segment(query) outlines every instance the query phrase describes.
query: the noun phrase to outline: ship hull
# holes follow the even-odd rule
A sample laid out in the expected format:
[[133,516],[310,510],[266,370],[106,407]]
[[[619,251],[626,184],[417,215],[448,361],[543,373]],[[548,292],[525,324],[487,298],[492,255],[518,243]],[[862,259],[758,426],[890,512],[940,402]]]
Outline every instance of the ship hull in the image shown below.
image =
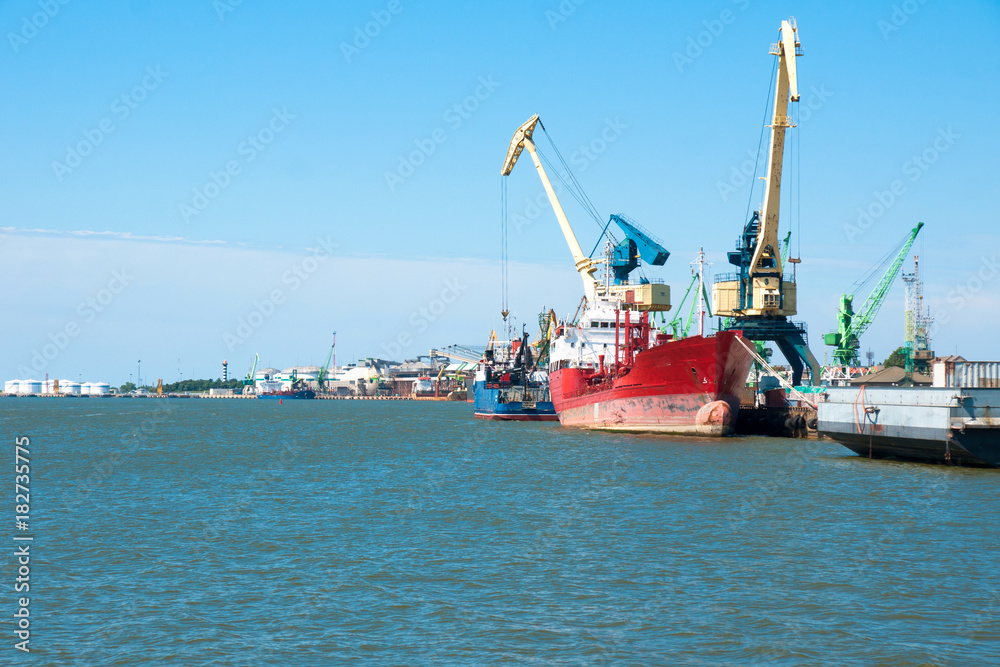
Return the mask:
[[563,426],[598,430],[708,436],[724,436],[732,433],[742,393],[752,362],[751,355],[738,339],[742,335],[735,330],[708,337],[697,336],[664,343],[638,353],[628,373],[612,381],[594,384],[586,369],[566,368],[550,372],[550,387],[555,409]]
[[297,399],[315,399],[316,395],[314,391],[310,390],[299,390],[295,391],[271,392],[262,393],[258,395],[258,399],[288,399],[292,400]]
[[[527,407],[523,400],[511,400],[511,389],[521,390],[521,387],[501,387],[495,384],[477,381],[474,386],[475,416],[478,419],[501,421],[558,421],[552,401],[543,400],[529,401]],[[546,395],[545,387],[533,387],[533,393],[537,396]],[[523,390],[516,393],[523,394]]]
[[1000,467],[1000,418],[995,417],[1000,407],[1000,388],[944,387],[862,387],[828,387],[818,404],[819,432],[865,458],[891,458],[908,461],[984,467]]

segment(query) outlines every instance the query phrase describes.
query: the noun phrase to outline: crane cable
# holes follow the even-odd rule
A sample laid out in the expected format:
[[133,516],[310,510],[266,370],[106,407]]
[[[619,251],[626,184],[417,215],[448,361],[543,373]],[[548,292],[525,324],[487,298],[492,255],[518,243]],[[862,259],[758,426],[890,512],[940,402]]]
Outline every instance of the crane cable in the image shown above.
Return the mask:
[[[602,235],[607,234],[612,241],[617,244],[617,239],[606,230],[606,226],[601,222],[602,218],[596,207],[587,195],[583,188],[544,126],[540,123],[543,131],[562,168],[555,166],[545,155],[540,153],[541,158],[555,174],[559,181],[602,230]],[[566,176],[562,175],[564,170]]]
[[796,183],[795,187],[796,199],[796,236],[797,252],[796,257],[801,259],[801,157],[801,129],[797,132],[793,133],[794,142],[795,164],[795,173]]
[[757,181],[757,176],[760,160],[759,160],[765,132],[768,126],[767,123],[768,111],[771,107],[771,100],[776,78],[776,71],[780,57],[775,56],[769,82],[768,92],[766,97],[757,152],[755,158],[754,173],[750,185],[751,185],[746,212],[744,220],[749,220],[749,214]]
[[902,248],[909,239],[910,234],[908,234],[877,262],[869,268],[867,272],[860,278],[856,281],[852,287],[852,296],[856,295],[860,292],[865,291],[868,285],[878,276],[882,273],[884,268],[893,258],[897,256]]
[[501,224],[501,313],[505,323],[509,314],[508,297],[508,253],[507,249],[508,213],[507,178],[501,175],[501,193],[502,197],[501,208],[502,219]]

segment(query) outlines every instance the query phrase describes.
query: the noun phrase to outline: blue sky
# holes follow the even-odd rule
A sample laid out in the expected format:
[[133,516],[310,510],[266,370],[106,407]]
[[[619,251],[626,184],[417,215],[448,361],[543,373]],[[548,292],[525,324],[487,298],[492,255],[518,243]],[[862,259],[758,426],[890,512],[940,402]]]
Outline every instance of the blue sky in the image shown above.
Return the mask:
[[[995,2],[682,2],[514,1],[467,5],[410,0],[342,3],[131,0],[113,8],[80,2],[15,0],[0,7],[3,109],[8,122],[0,126],[0,257],[8,282],[2,298],[0,375],[125,381],[141,358],[145,378],[218,377],[223,357],[240,376],[255,352],[274,366],[323,362],[335,329],[340,362],[366,356],[411,357],[451,343],[483,343],[499,317],[500,168],[512,131],[537,112],[602,216],[623,212],[657,233],[673,254],[666,267],[651,274],[669,281],[679,302],[694,254],[702,245],[720,272],[749,206],[761,202],[738,172],[756,151],[773,62],[768,50],[782,19],[796,16],[805,55],[799,62],[798,167],[786,169],[785,191],[798,199],[782,211],[782,233],[791,228],[799,264],[799,318],[810,326],[812,349],[822,358],[821,334],[833,327],[837,298],[921,220],[928,223],[917,242],[928,304],[940,320],[933,339],[937,352],[998,359],[993,333],[1000,326],[995,158],[1000,142],[1000,5]],[[520,164],[508,180],[510,210],[528,222],[510,235],[511,305],[522,321],[532,322],[543,304],[567,315],[581,294],[564,241],[547,206],[535,213],[528,203],[542,192],[534,171]],[[899,282],[862,343],[883,359],[902,337],[903,288]],[[599,230],[567,196],[563,199],[583,246],[592,248]],[[859,209],[877,212],[864,231],[858,227]],[[250,318],[256,323],[245,337],[234,333]],[[277,289],[282,303],[266,304]]]

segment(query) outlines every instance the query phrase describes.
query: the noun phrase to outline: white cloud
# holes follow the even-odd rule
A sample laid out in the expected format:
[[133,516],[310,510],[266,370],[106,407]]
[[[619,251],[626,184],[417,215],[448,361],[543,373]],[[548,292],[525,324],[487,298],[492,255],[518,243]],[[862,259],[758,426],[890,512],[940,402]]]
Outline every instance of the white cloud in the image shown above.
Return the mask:
[[[14,234],[0,243],[0,260],[8,276],[18,276],[17,289],[6,291],[3,311],[15,314],[0,327],[3,355],[0,371],[7,379],[25,375],[76,378],[123,383],[141,358],[144,378],[221,376],[221,360],[230,359],[231,375],[242,375],[256,351],[264,363],[279,367],[325,361],[331,332],[338,331],[338,361],[369,356],[409,358],[452,343],[483,344],[499,320],[499,268],[496,262],[440,258],[408,259],[334,255],[326,261],[318,258],[321,245],[297,252],[105,237],[97,234],[82,238],[63,235]],[[511,298],[532,333],[543,302],[562,311],[574,308],[580,287],[571,267],[558,271],[530,265],[511,265]]]

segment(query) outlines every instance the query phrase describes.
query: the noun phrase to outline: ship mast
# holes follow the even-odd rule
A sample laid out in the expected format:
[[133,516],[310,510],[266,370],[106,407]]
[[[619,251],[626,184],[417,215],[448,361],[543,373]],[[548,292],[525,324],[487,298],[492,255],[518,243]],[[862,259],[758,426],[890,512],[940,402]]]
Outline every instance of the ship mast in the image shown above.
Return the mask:
[[[704,336],[704,322],[706,311],[704,280],[705,258],[704,250],[702,246],[700,249],[696,260],[690,263],[692,267],[697,267],[698,283],[698,324],[699,322],[698,332],[699,336]],[[711,267],[711,262],[707,264]]]

